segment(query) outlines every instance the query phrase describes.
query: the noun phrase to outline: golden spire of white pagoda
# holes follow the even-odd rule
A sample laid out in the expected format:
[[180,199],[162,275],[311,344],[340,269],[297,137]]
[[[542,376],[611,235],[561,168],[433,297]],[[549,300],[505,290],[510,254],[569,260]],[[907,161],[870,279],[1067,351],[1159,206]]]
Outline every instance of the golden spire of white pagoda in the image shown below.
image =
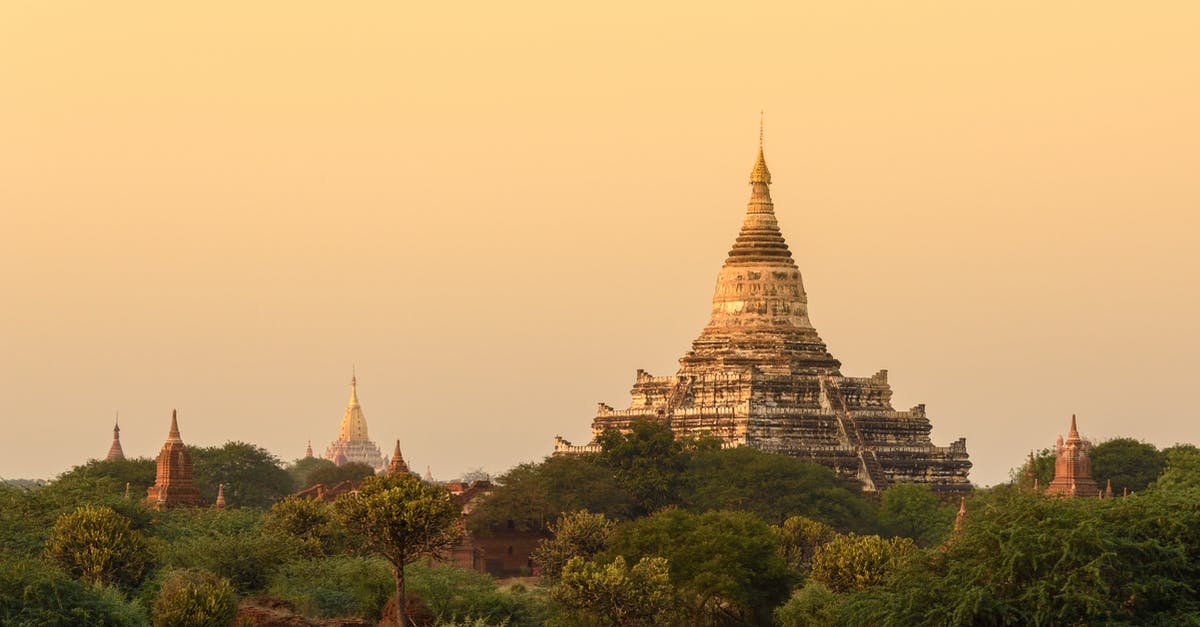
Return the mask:
[[352,380],[350,396],[346,409],[339,428],[339,441],[365,441],[369,440],[367,424],[357,397],[357,389],[356,374],[352,372]]

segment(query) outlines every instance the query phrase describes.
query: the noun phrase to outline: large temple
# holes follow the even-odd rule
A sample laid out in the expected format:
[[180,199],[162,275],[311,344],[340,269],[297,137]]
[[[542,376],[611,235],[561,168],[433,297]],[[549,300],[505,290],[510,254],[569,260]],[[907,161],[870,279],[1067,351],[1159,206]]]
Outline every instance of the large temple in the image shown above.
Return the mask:
[[148,505],[157,509],[164,509],[182,506],[203,506],[203,500],[198,490],[194,484],[192,464],[189,452],[181,438],[175,410],[173,409],[169,434],[156,460],[156,477],[155,484],[148,487],[146,501]]
[[[929,484],[938,493],[960,493],[969,490],[969,462],[964,438],[943,447],[935,446],[930,440],[931,425],[922,404],[901,412],[892,408],[886,369],[868,377],[846,377],[809,320],[807,299],[801,275],[779,227],[769,189],[771,176],[764,158],[760,136],[759,152],[750,176],[751,194],[741,230],[717,278],[710,321],[681,360],[675,375],[655,376],[638,369],[629,409],[616,409],[601,402],[592,425],[593,438],[608,429],[628,430],[635,420],[666,422],[677,434],[709,433],[722,439],[725,446],[744,446],[795,456],[830,467],[842,475],[859,479],[868,491],[879,491],[896,482]],[[595,452],[597,444],[578,446],[556,436],[555,454]]]
[[[1070,428],[1065,441],[1061,435],[1057,438],[1055,449],[1056,457],[1054,478],[1045,490],[1046,494],[1067,497],[1078,497],[1101,496],[1101,491],[1092,476],[1090,459],[1087,452],[1088,444],[1079,435],[1076,425],[1076,417],[1072,415]],[[1108,496],[1111,496],[1111,485],[1108,486]]]
[[358,400],[356,375],[352,375],[352,383],[349,401],[340,424],[338,438],[330,444],[325,453],[325,458],[341,465],[345,463],[365,463],[378,470],[385,469],[387,465],[377,445],[369,439],[366,420]]

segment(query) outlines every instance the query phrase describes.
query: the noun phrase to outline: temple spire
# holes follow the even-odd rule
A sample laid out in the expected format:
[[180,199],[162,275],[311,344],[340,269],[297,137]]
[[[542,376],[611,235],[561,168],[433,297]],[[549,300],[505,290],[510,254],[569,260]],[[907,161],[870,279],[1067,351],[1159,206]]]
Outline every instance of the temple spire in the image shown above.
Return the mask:
[[[764,157],[764,133],[763,126],[762,113],[760,110],[760,126],[759,143],[757,157],[751,173],[750,180],[751,184],[758,184],[769,185],[771,182],[771,176]],[[766,196],[769,200],[769,191]],[[758,191],[757,185],[754,191]]]
[[769,189],[771,176],[765,160],[762,142],[762,128],[760,123],[760,141],[757,156],[750,176],[751,194],[741,230],[726,260],[725,266],[738,265],[778,264],[794,267],[791,253],[781,232],[774,212],[774,208]]
[[112,443],[104,461],[124,460],[125,458],[120,441],[119,414],[115,419],[114,423]]
[[171,411],[171,431],[167,433],[167,440],[182,440],[183,438],[179,436],[179,421],[173,408]]
[[403,458],[400,446],[400,441],[396,440],[395,447],[386,471],[386,475],[396,475],[410,472],[409,468]]
[[1067,441],[1078,441],[1081,439],[1078,433],[1076,425],[1076,416],[1074,413],[1072,416],[1070,429],[1067,436]]
[[226,503],[224,495],[223,487],[223,483],[220,483],[218,489],[218,491],[214,505],[214,508],[217,509],[222,510],[226,508]]
[[348,405],[351,406],[358,406],[359,402],[357,396],[357,387],[356,374],[354,366],[352,366],[352,382],[349,402]]

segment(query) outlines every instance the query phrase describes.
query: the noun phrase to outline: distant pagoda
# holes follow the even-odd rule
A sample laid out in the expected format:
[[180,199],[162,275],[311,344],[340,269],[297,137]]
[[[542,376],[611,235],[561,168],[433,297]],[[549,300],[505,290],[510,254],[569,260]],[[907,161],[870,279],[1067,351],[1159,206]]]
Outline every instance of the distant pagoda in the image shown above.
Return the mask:
[[[1055,476],[1045,491],[1046,494],[1068,497],[1092,497],[1099,496],[1101,492],[1099,486],[1092,477],[1090,459],[1087,453],[1088,444],[1080,437],[1076,425],[1076,417],[1072,415],[1070,429],[1065,440],[1059,435],[1056,444]],[[1111,484],[1106,492],[1111,496]]]
[[364,463],[377,470],[385,468],[383,457],[377,445],[369,439],[366,420],[358,400],[356,385],[356,375],[352,375],[352,383],[349,401],[340,424],[338,438],[328,446],[324,458],[341,465],[347,463]]
[[119,420],[114,422],[113,433],[113,438],[108,452],[105,458],[105,461],[109,461],[124,460],[125,458],[120,441],[120,435]]
[[189,452],[181,438],[177,422],[177,414],[173,409],[169,434],[157,458],[155,484],[147,489],[146,504],[157,509],[164,509],[182,506],[199,506],[205,504],[193,482],[193,470]]
[[[619,410],[602,403],[592,424],[593,438],[609,428],[627,431],[635,420],[650,420],[668,424],[678,435],[709,433],[723,439],[725,446],[744,446],[791,455],[830,467],[841,475],[859,479],[867,490],[881,490],[896,482],[926,483],[939,493],[963,493],[971,488],[967,477],[970,467],[964,438],[944,448],[931,444],[931,426],[922,404],[905,411],[893,410],[886,369],[868,378],[846,377],[809,320],[804,282],[778,225],[769,191],[771,176],[764,159],[760,134],[759,152],[750,176],[751,194],[742,228],[718,276],[710,321],[680,361],[680,368],[674,376],[655,376],[638,369],[629,409]],[[573,454],[598,451],[595,442],[580,447],[556,436],[555,454]]]

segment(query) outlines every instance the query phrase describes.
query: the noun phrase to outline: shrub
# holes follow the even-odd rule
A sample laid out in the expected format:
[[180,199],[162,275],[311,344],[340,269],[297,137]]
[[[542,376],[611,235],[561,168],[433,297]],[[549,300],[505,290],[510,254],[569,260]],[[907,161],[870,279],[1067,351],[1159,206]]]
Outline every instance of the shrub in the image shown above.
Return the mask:
[[813,558],[811,568],[811,578],[838,592],[860,591],[882,583],[887,574],[896,568],[901,557],[914,551],[916,547],[912,540],[905,538],[884,539],[878,536],[859,536],[852,533],[836,538],[818,549]]
[[810,582],[794,594],[789,601],[775,610],[775,621],[782,627],[824,627],[828,625],[840,624],[835,613],[838,595],[822,584],[814,581]]
[[131,529],[129,520],[107,507],[82,506],[73,512],[59,516],[52,529],[46,547],[47,556],[74,576],[93,584],[118,584],[125,587],[133,587],[140,581],[149,560],[149,551],[142,535]]
[[209,572],[178,570],[170,573],[164,578],[162,586],[153,605],[153,622],[155,626],[186,627],[226,627],[234,618],[236,611],[236,596],[230,582]]
[[381,610],[394,590],[393,574],[389,563],[383,559],[340,556],[292,562],[285,565],[271,577],[267,590],[268,595],[290,602],[305,616],[321,618],[356,616],[376,620],[380,618]]
[[147,619],[136,604],[126,602],[121,593],[114,589],[85,584],[71,578],[61,570],[35,559],[0,559],[0,625],[65,625],[132,626],[147,625]]

